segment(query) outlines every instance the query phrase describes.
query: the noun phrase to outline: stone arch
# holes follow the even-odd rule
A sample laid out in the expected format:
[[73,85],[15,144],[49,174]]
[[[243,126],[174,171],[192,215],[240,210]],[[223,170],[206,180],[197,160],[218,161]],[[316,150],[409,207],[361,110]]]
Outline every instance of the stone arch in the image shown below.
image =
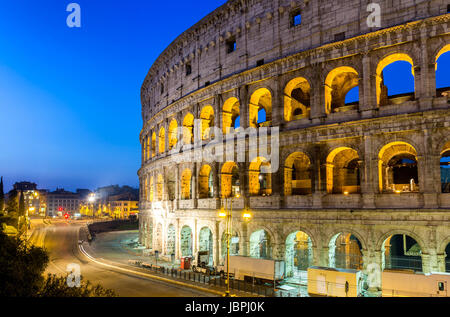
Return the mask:
[[152,151],[152,158],[156,156],[156,132],[153,132],[152,135],[151,145]]
[[164,186],[164,178],[162,174],[159,174],[157,177],[157,199],[158,201],[162,201],[163,200]]
[[450,141],[447,141],[441,149],[440,154],[440,166],[441,186],[441,192],[444,193],[450,193]]
[[[272,119],[272,95],[271,91],[267,88],[260,88],[253,92],[250,98],[249,109],[249,126],[254,128],[262,126],[270,126]],[[262,109],[266,112],[266,122],[259,122],[259,113]]]
[[225,198],[233,196],[236,196],[236,194],[240,193],[240,188],[239,169],[238,165],[234,162],[229,161],[223,164],[221,172],[221,198]]
[[286,239],[285,256],[286,272],[286,276],[299,276],[302,280],[306,278],[307,280],[307,274],[305,274],[309,266],[313,266],[314,259],[313,258],[313,243],[311,238],[305,231],[298,230],[290,233]]
[[384,240],[381,247],[382,263],[382,269],[398,269],[405,270],[403,269],[418,271],[423,271],[423,265],[422,254],[426,253],[418,239],[411,236],[411,234],[404,234],[397,233],[388,236]]
[[259,258],[272,258],[273,252],[273,247],[275,244],[271,235],[267,229],[261,227],[261,229],[253,231],[250,236],[249,242],[250,246],[250,257]]
[[154,201],[154,177],[152,176],[150,177],[149,190],[149,195],[150,193],[149,201],[152,202]]
[[211,265],[213,264],[214,252],[214,243],[213,232],[208,226],[204,226],[200,229],[199,234],[199,252],[208,252],[209,257],[208,262],[206,265]]
[[193,114],[191,113],[187,113],[184,118],[183,121],[182,128],[183,126],[183,142],[185,145],[189,145],[194,143],[194,121],[195,119]]
[[422,253],[429,254],[429,250],[426,247],[426,245],[424,239],[418,234],[412,231],[405,229],[394,229],[385,233],[377,240],[376,245],[376,251],[382,251],[383,245],[386,240],[390,237],[396,235],[405,235],[409,236],[415,240],[419,245],[422,251]]
[[[223,131],[224,135],[227,134],[229,129],[231,128],[235,128],[237,119],[238,120],[240,120],[240,105],[239,100],[235,97],[231,97],[224,102],[222,115],[223,117],[222,123]],[[239,125],[240,127],[240,122]]]
[[405,53],[398,52],[396,53],[392,53],[382,58],[379,62],[376,69],[376,88],[377,106],[383,106],[388,104],[388,88],[384,85],[383,70],[389,65],[396,62],[402,61],[410,63],[412,67],[412,75],[415,76],[414,71],[414,67],[415,65],[413,60],[409,55]]
[[361,160],[357,150],[347,147],[338,147],[330,152],[326,161],[326,166],[327,192],[330,194],[356,194],[361,192]]
[[311,162],[309,158],[305,153],[301,152],[294,152],[288,156],[285,162],[284,173],[284,182],[285,194],[286,196],[295,195],[305,195],[312,194]]
[[155,251],[159,251],[160,255],[162,253],[163,247],[163,239],[162,234],[163,236],[163,231],[162,229],[163,227],[161,223],[159,223],[156,225],[155,244]]
[[[232,236],[230,240],[230,256],[235,256],[239,255],[240,251],[240,244],[241,236],[239,232],[234,227],[232,230]],[[225,264],[226,260],[227,248],[227,233],[225,229],[222,233],[221,238],[221,243],[220,262]]]
[[[436,87],[437,95],[438,97],[445,96],[450,96],[450,88],[448,84],[443,86],[444,87],[438,87],[439,85],[438,81],[440,80],[441,68],[439,68],[439,60],[442,55],[447,54],[447,55],[446,59],[450,57],[450,44],[446,44],[440,49],[436,55],[435,62],[436,60],[436,69],[435,67],[436,75]],[[445,71],[445,75],[446,83],[450,82],[449,81],[448,77],[448,73],[449,72]]]
[[158,143],[159,147],[159,153],[164,153],[165,151],[165,128],[163,127],[161,127],[159,133]]
[[176,230],[174,225],[170,223],[167,227],[167,231],[166,236],[167,234],[166,243],[166,254],[170,256],[171,255],[176,253]]
[[[419,190],[418,183],[419,185],[417,159],[417,150],[411,145],[402,141],[394,141],[383,146],[379,152],[378,156],[379,164],[378,168],[379,172],[379,184],[380,192],[385,191],[399,193],[406,191],[414,192]],[[414,177],[409,181],[409,191],[408,188],[408,183],[404,183],[405,177]],[[411,181],[414,178],[414,183]]]
[[363,253],[366,248],[365,242],[358,233],[353,230],[335,230],[333,236],[329,240],[328,247],[329,267],[347,269],[351,269],[362,270],[363,266]]
[[348,66],[341,66],[336,68],[329,72],[325,80],[325,101],[326,113],[329,114],[335,112],[340,112],[354,109],[353,106],[346,106],[345,102],[345,98],[348,92],[359,85],[359,75],[357,71],[352,67]]
[[211,198],[213,197],[213,173],[212,169],[210,165],[204,164],[201,168],[199,172],[199,197],[200,199]]
[[171,150],[176,147],[176,146],[178,142],[178,124],[176,118],[172,119],[169,125],[169,133],[168,131],[169,137],[169,150]]
[[214,125],[214,108],[210,105],[208,105],[203,107],[200,114],[201,124],[201,128],[202,140],[206,140],[211,138],[212,129]]
[[181,256],[184,257],[188,257],[193,256],[193,232],[190,226],[186,225],[184,225],[181,230],[180,233],[180,244]]
[[249,165],[249,191],[250,195],[257,196],[270,196],[272,193],[272,182],[270,173],[262,173],[264,172],[270,170],[270,162],[266,158],[262,157],[258,157],[253,159]]
[[182,172],[181,179],[181,199],[184,200],[188,200],[192,199],[192,172],[190,169],[186,169]]
[[284,92],[284,119],[288,122],[305,118],[309,118],[311,109],[310,110],[311,87],[307,79],[302,77],[298,77],[291,80],[286,86]]

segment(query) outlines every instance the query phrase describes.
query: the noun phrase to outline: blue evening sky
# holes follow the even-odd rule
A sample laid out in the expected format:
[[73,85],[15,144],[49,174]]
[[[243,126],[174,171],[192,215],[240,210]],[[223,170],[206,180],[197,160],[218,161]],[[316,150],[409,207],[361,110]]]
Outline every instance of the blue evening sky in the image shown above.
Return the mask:
[[[72,191],[78,188],[94,188],[112,184],[138,186],[137,170],[140,166],[141,154],[139,140],[139,133],[142,127],[140,96],[140,88],[151,65],[163,50],[181,33],[227,0],[194,1],[118,0],[50,0],[44,1],[0,0],[0,175],[4,175],[5,191],[10,190],[15,181],[35,181],[39,187],[53,190],[60,186]],[[66,7],[72,1],[81,5],[82,27],[78,29],[66,27]],[[394,69],[392,77],[385,76],[386,81],[391,80],[396,87],[395,95],[408,87],[408,80],[398,80],[398,71]],[[446,55],[440,69],[450,69],[449,59]]]

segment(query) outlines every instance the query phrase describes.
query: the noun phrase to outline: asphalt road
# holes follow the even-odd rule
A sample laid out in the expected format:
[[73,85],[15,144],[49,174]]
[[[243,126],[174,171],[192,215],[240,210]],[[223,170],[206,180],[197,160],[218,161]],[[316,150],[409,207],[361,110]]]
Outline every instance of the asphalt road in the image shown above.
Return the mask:
[[49,226],[43,226],[35,229],[29,240],[36,245],[45,247],[49,251],[50,261],[46,273],[62,275],[67,275],[66,269],[69,264],[78,264],[81,269],[81,274],[84,280],[88,280],[95,284],[99,283],[104,287],[115,290],[116,294],[122,297],[208,297],[213,296],[209,293],[204,293],[198,290],[193,289],[159,281],[144,277],[118,271],[112,268],[104,267],[92,262],[79,252],[78,245],[78,234],[82,223],[67,223],[63,221],[59,221]]

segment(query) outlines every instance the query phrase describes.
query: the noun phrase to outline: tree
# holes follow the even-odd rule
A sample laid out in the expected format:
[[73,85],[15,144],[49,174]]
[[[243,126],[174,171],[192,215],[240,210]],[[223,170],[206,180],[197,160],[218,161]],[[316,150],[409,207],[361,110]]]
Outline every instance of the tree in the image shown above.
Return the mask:
[[0,213],[3,213],[4,209],[4,192],[3,177],[1,177],[0,182]]
[[67,282],[67,277],[58,276],[49,274],[46,279],[44,284],[37,296],[40,297],[114,297],[116,296],[113,290],[103,288],[101,285],[92,285],[89,281],[85,282],[81,281],[80,287],[68,287]]
[[8,200],[6,206],[6,210],[8,214],[13,213],[17,216],[19,210],[18,205],[18,192],[15,190],[13,190],[9,192],[8,196]]

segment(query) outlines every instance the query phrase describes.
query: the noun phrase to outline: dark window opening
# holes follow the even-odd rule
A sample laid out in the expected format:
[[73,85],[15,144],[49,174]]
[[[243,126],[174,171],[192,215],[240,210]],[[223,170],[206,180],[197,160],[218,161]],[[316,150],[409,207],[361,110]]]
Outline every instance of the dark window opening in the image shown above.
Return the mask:
[[260,59],[262,60],[258,60],[256,63],[257,67],[264,65],[265,63],[264,59]]
[[236,51],[237,47],[237,43],[235,39],[230,39],[232,40],[228,40],[226,44],[227,46],[227,53],[231,53],[235,51]]
[[165,93],[164,92],[164,86],[165,85],[161,84],[161,94]]
[[186,76],[190,76],[188,75],[192,74],[192,68],[191,64],[186,64]]
[[294,110],[293,115],[294,117],[301,116],[303,113],[301,108],[298,108]]
[[291,13],[291,27],[295,27],[296,26],[301,25],[302,19],[300,10],[296,10]]
[[342,33],[335,34],[335,41],[341,41],[345,40],[345,32],[340,32]]
[[209,86],[210,85],[210,81],[206,81],[208,82],[205,82],[205,87]]
[[450,13],[450,4],[448,5],[447,6],[447,13]]

